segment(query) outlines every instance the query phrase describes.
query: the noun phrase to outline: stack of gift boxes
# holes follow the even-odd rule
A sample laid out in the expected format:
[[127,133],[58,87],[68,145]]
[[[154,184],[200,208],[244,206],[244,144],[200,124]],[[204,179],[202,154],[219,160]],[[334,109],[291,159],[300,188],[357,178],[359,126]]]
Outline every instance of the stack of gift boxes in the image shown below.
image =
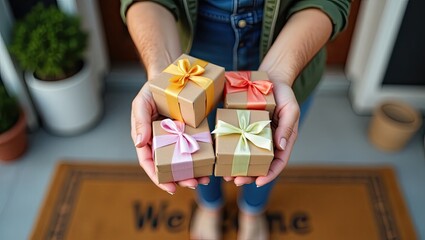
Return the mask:
[[[152,126],[153,132],[153,155],[159,183],[171,182],[211,175],[220,176],[263,176],[267,174],[274,155],[270,120],[276,104],[273,96],[272,85],[265,72],[225,72],[224,68],[208,62],[184,54],[154,79],[150,80],[150,88],[159,114],[169,118],[158,121],[154,121]],[[215,145],[213,143],[209,126],[206,117],[222,99],[224,94],[224,109],[217,109],[215,130],[211,132],[215,137]]]

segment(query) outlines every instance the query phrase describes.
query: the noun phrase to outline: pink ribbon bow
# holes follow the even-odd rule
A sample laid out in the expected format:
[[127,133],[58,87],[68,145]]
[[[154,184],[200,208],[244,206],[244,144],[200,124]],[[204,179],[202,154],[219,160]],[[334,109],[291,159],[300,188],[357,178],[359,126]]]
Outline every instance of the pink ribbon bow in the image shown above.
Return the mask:
[[248,109],[264,110],[266,107],[266,100],[264,96],[269,94],[273,88],[273,84],[269,80],[265,80],[251,81],[251,71],[240,71],[238,72],[226,72],[225,77],[227,81],[226,84],[226,93],[234,93],[238,92],[247,91],[247,105]]
[[185,124],[181,122],[177,121],[173,121],[170,119],[166,119],[161,121],[161,127],[170,134],[154,136],[152,141],[153,143],[153,150],[176,143],[174,150],[172,161],[171,160],[172,173],[174,181],[178,181],[186,179],[194,178],[193,167],[193,163],[191,154],[201,149],[197,141],[202,142],[212,143],[211,136],[210,132],[203,132],[191,135],[184,133],[185,128]]

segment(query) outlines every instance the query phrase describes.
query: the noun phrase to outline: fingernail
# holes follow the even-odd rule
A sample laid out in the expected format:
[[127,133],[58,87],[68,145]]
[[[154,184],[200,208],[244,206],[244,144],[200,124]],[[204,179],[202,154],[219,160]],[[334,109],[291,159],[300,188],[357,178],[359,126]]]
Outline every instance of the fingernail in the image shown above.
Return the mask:
[[197,188],[193,186],[188,186],[188,188],[195,190]]
[[139,133],[136,137],[136,144],[135,145],[136,147],[140,145],[142,141],[142,135],[140,134]]
[[174,195],[175,193],[170,192],[166,191],[171,195]]
[[239,187],[243,185],[244,184],[236,184],[237,187]]
[[200,185],[208,186],[209,183],[203,183]]
[[281,138],[279,144],[280,148],[283,150],[285,150],[287,143],[287,142],[285,138]]
[[257,189],[258,188],[262,186],[256,185]]

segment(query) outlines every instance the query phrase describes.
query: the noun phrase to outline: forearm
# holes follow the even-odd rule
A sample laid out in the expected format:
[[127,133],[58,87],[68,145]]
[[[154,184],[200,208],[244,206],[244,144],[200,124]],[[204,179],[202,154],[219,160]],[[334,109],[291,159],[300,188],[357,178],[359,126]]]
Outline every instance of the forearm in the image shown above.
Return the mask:
[[291,86],[298,75],[319,50],[327,43],[332,32],[332,23],[326,14],[319,10],[314,8],[301,11],[292,15],[284,27],[279,34],[277,38],[263,60],[259,70],[267,71],[271,80],[276,81],[285,82]]
[[160,72],[182,53],[175,20],[172,14],[165,8],[155,3],[149,2],[140,2],[132,5],[127,12],[127,23],[130,34],[135,45],[139,53],[148,75],[148,79],[153,75],[157,74]]

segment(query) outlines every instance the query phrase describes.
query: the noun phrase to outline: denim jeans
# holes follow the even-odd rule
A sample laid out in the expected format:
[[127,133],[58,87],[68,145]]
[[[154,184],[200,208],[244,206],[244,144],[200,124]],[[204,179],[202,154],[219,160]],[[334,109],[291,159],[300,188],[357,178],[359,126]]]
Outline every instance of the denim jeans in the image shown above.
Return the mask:
[[263,0],[244,0],[222,1],[199,1],[197,26],[190,55],[206,60],[224,67],[227,71],[234,70],[256,70],[259,65],[259,50],[260,36],[262,24],[263,9],[264,5]]
[[[257,70],[260,64],[259,57],[259,44],[262,21],[263,7],[263,0],[257,0],[209,1],[199,1],[198,23],[191,51],[191,55],[221,66],[225,67],[226,71],[237,70]],[[241,194],[238,201],[239,208],[246,212],[254,214],[264,211],[270,193],[275,181],[273,181],[259,188],[254,183],[243,186]],[[210,182],[207,186],[201,185],[197,187],[198,201],[202,206],[213,209],[220,208],[224,203],[224,199],[221,186],[222,178],[220,177],[210,176]],[[312,100],[311,97],[301,105],[301,110],[300,125],[303,120],[306,112]],[[208,117],[209,125],[212,131],[215,125],[215,109]],[[221,102],[218,107],[222,106]]]

